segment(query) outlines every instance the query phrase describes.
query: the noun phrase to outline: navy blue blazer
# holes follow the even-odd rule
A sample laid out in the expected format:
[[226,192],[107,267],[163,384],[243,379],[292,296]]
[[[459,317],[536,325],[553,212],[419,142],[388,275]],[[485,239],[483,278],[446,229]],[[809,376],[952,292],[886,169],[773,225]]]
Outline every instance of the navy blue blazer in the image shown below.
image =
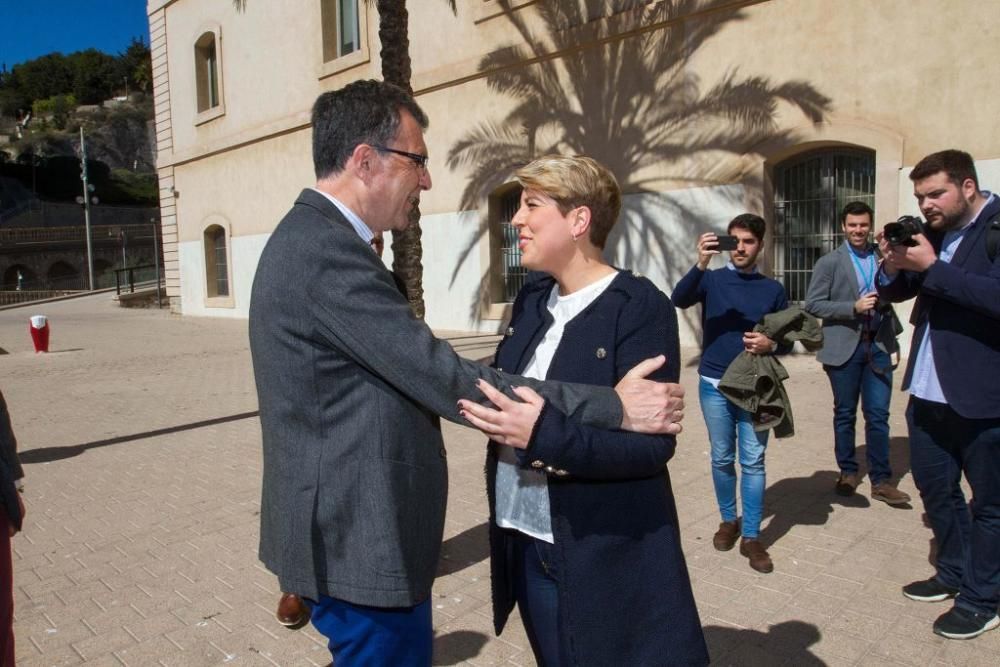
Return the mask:
[[[567,665],[704,665],[709,661],[681,547],[676,510],[666,464],[674,452],[675,438],[596,429],[573,421],[546,402],[529,448],[517,451],[520,464],[548,475],[555,567],[559,573],[560,631],[570,652]],[[661,381],[678,381],[680,362],[676,314],[670,300],[649,281],[622,271],[601,295],[566,326],[546,378],[613,387],[636,362],[663,353],[668,363],[652,376]],[[510,329],[498,347],[494,365],[509,371],[522,371],[553,320],[545,305],[555,281],[549,276],[525,285],[514,304]],[[487,462],[494,625],[500,635],[514,604],[510,557],[510,532],[496,526],[495,507],[496,443],[489,443]]]
[[[986,248],[987,230],[991,222],[1000,215],[1000,197],[993,197],[967,232],[950,263],[938,261],[923,273],[904,271],[891,283],[877,287],[880,296],[894,303],[917,297],[910,321],[915,328],[902,388],[909,388],[917,351],[929,325],[935,366],[942,390],[949,405],[965,419],[1000,418],[1000,382],[996,379],[1000,371],[1000,254],[991,261]],[[936,252],[940,253],[944,233],[931,231],[927,234]]]

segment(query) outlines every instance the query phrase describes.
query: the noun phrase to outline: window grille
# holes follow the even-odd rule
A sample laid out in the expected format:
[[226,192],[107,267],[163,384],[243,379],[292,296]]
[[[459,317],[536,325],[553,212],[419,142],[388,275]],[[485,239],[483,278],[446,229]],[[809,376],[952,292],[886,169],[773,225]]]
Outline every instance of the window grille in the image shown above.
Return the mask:
[[520,205],[521,188],[515,187],[498,198],[495,220],[499,232],[502,287],[503,285],[501,302],[513,302],[524,283],[526,271],[521,265],[521,253],[518,243],[518,232],[511,222]]
[[797,156],[776,166],[774,170],[775,198],[775,278],[784,284],[790,302],[803,303],[814,265],[820,257],[836,248],[844,240],[838,214],[849,201],[863,201],[874,209],[875,181],[875,152],[853,149],[834,149]]
[[220,226],[214,225],[205,230],[205,235],[206,286],[209,297],[229,297],[228,270],[228,262],[225,230]]

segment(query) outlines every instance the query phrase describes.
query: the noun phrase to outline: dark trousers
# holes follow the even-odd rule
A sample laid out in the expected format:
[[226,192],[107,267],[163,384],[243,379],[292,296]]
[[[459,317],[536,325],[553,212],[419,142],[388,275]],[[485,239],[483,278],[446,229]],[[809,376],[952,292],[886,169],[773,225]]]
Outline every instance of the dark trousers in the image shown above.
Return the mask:
[[860,397],[864,417],[868,475],[873,485],[888,480],[891,476],[889,457],[889,409],[892,387],[892,372],[890,356],[868,340],[861,340],[850,360],[839,366],[824,365],[834,395],[834,434],[836,459],[841,472],[856,474],[859,468],[855,455],[855,426],[858,402]]
[[558,573],[553,558],[553,545],[516,531],[510,531],[514,544],[514,591],[518,606],[537,664],[541,667],[556,667],[562,664],[566,654],[561,646],[563,638],[559,628]]
[[[979,613],[996,614],[1000,603],[1000,419],[969,419],[961,417],[949,406],[912,397],[906,412],[910,441],[912,474],[925,508],[937,545],[937,578],[941,584],[961,590],[955,604]],[[959,485],[963,473],[971,488],[973,499],[968,504]]]
[[0,667],[14,666],[15,662],[15,651],[13,627],[13,582],[11,541],[9,533],[10,522],[2,503],[0,503]]
[[319,601],[306,600],[311,610],[311,622],[318,631],[328,639],[328,645],[337,667],[429,667],[432,663],[432,619],[430,599],[414,607],[386,608],[358,605],[332,597],[321,596]]

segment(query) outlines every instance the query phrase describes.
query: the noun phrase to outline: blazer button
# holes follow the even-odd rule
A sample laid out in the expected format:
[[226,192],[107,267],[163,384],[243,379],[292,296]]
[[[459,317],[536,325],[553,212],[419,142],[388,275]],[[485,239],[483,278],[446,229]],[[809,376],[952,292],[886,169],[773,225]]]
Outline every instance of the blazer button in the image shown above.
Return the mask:
[[531,463],[532,468],[539,469],[544,468],[545,466],[544,462],[540,460],[536,460]]
[[514,334],[514,328],[512,327],[508,327],[506,331],[506,336],[510,337],[511,336]]
[[555,470],[552,466],[545,466],[545,472],[549,474],[554,474]]
[[445,447],[441,447],[439,450],[439,453],[442,458],[446,458],[447,456],[447,452]]
[[555,469],[554,474],[558,477],[564,477],[570,474],[567,471],[563,469]]
[[503,372],[503,368],[502,367],[498,367],[496,370],[499,372]]
[[602,359],[606,358],[607,354],[606,349],[602,347],[598,347],[600,348],[597,348],[595,354],[598,359]]

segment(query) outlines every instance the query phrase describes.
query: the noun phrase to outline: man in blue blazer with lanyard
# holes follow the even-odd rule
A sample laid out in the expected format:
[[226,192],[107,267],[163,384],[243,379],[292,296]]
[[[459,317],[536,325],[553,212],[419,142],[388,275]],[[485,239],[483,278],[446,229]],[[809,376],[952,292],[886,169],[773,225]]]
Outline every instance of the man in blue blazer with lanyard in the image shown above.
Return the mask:
[[845,496],[853,495],[860,481],[858,464],[855,457],[855,427],[858,402],[860,397],[865,423],[866,451],[872,498],[893,505],[905,505],[911,498],[892,484],[889,451],[889,408],[892,390],[893,354],[899,353],[894,328],[897,321],[890,306],[880,307],[874,284],[878,268],[878,260],[870,236],[873,223],[873,211],[865,202],[853,201],[845,205],[840,216],[846,242],[819,260],[814,267],[806,297],[805,310],[823,321],[823,346],[816,356],[829,378],[834,398],[834,450],[840,474],[835,486],[836,493]]
[[[912,473],[937,543],[936,576],[903,586],[904,596],[917,601],[934,602],[955,598],[954,606],[933,623],[934,633],[953,639],[969,639],[1000,626],[1000,449],[1000,252],[1000,198],[980,189],[972,156],[962,151],[946,150],[927,156],[916,164],[910,175],[918,205],[927,222],[923,233],[915,234],[909,244],[891,244],[880,234],[880,246],[884,256],[877,287],[880,295],[896,303],[916,296],[911,322],[915,327],[903,386],[911,395],[906,415],[910,439]],[[964,473],[974,498],[967,503],[959,484]]]
[[313,107],[313,158],[317,187],[305,189],[269,239],[258,264],[251,293],[249,335],[260,410],[263,447],[260,558],[277,575],[281,590],[307,599],[315,626],[327,638],[337,666],[430,666],[432,650],[430,594],[438,562],[447,498],[447,462],[438,416],[463,424],[456,402],[461,398],[482,398],[476,383],[483,378],[513,398],[512,385],[530,386],[574,420],[600,428],[665,433],[679,433],[683,406],[680,387],[642,379],[665,362],[663,356],[639,364],[615,389],[527,380],[460,358],[447,342],[436,339],[426,325],[412,316],[408,304],[369,242],[377,232],[405,229],[423,191],[432,187],[423,132],[428,120],[412,97],[397,87],[377,81],[358,81],[320,96]]

